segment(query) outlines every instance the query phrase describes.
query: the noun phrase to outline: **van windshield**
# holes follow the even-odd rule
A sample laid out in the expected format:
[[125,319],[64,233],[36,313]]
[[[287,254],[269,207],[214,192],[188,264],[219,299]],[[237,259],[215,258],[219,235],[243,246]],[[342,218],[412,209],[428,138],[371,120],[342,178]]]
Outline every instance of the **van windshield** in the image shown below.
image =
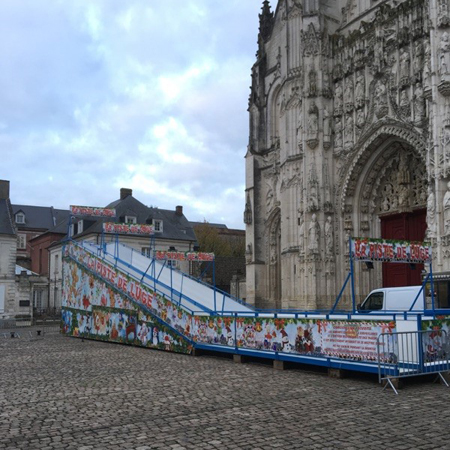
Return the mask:
[[384,293],[382,292],[375,292],[370,295],[365,301],[361,307],[361,311],[368,311],[379,310],[383,309],[383,305]]

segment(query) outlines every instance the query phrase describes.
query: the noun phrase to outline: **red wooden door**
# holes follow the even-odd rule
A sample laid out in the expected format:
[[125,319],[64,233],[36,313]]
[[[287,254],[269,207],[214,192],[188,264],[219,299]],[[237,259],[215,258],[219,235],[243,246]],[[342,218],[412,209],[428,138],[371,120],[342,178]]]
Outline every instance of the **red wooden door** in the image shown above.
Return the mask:
[[[381,219],[381,231],[383,239],[390,239],[416,241],[423,241],[425,237],[426,227],[426,210],[422,210],[411,213],[407,213],[383,217]],[[423,265],[416,265],[414,269],[407,264],[394,263],[383,263],[383,287],[393,287],[415,285],[421,285],[421,273],[423,269]]]

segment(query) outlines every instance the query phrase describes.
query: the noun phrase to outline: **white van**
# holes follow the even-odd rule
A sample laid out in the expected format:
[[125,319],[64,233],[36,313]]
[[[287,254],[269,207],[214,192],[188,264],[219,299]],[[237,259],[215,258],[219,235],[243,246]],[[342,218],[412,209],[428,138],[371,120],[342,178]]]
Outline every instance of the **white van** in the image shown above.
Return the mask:
[[365,313],[373,311],[408,311],[416,298],[420,292],[420,294],[415,303],[412,311],[419,311],[425,309],[425,300],[424,291],[420,291],[422,286],[410,286],[406,287],[400,287],[382,288],[374,290],[370,293],[361,305],[358,305],[358,313]]

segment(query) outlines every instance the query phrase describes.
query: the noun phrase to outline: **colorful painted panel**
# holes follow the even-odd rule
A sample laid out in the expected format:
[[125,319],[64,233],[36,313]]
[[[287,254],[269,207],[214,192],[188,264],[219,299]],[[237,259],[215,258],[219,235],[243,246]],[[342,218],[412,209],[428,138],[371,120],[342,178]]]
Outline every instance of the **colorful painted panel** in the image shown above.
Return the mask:
[[236,342],[238,347],[259,350],[265,350],[304,355],[373,361],[377,360],[377,338],[380,333],[395,331],[395,322],[364,321],[342,321],[307,319],[268,319],[264,320],[251,318],[237,318]]
[[450,316],[436,316],[435,320],[422,321],[422,330],[430,332],[423,335],[423,346],[425,358],[431,361],[435,361],[437,357],[448,357],[450,354]]
[[[350,321],[307,319],[290,319],[249,317],[195,316],[170,300],[154,292],[149,286],[142,284],[73,244],[66,253],[77,260],[66,259],[64,269],[63,305],[73,313],[64,317],[64,326],[72,329],[72,333],[76,335],[87,329],[90,336],[111,341],[133,343],[147,347],[184,352],[191,347],[190,341],[200,344],[208,344],[243,349],[279,352],[316,357],[327,357],[363,361],[377,361],[377,337],[382,333],[395,333],[395,322],[383,321]],[[389,361],[390,355],[386,354],[382,358]]]

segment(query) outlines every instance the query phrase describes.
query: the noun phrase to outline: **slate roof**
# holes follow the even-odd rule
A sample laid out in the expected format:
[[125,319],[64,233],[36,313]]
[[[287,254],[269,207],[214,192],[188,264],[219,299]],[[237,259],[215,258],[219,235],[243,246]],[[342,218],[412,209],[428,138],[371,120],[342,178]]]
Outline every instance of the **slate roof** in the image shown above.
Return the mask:
[[0,199],[0,234],[10,235],[14,236],[16,235],[16,231],[13,218],[11,205],[9,200],[4,199]]
[[27,275],[38,275],[37,273],[33,272],[32,271],[21,266],[16,264],[15,269],[15,274],[17,275],[21,275],[22,272],[25,271]]
[[213,223],[205,222],[192,222],[191,220],[190,224],[194,227],[198,226],[207,225],[214,228],[227,229],[227,226],[224,224]]
[[[82,237],[92,233],[102,233],[102,222],[124,222],[126,216],[131,216],[136,217],[137,224],[149,224],[153,220],[161,220],[163,231],[155,233],[155,238],[160,239],[191,241],[197,241],[192,226],[185,216],[176,214],[175,210],[167,210],[146,206],[131,195],[128,195],[126,198],[117,200],[107,205],[106,208],[116,208],[116,219],[98,219],[94,222],[75,237]],[[87,224],[91,218],[86,218]]]
[[17,227],[23,230],[41,230],[46,231],[52,229],[63,221],[67,222],[70,211],[66,210],[56,209],[52,207],[31,206],[25,205],[12,205],[13,215],[19,212],[23,212],[25,215],[25,224],[17,224]]

